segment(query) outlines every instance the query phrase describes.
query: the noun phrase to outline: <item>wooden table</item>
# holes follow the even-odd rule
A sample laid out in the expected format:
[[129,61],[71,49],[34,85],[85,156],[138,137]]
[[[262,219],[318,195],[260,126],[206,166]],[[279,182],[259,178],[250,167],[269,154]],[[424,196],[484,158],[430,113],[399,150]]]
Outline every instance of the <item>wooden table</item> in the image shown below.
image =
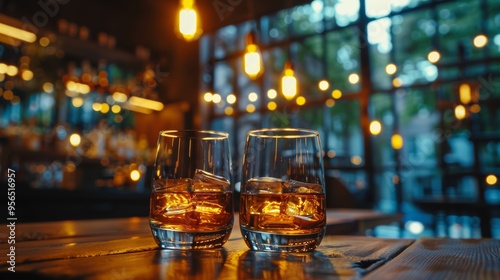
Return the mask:
[[[473,279],[500,279],[500,240],[484,239],[479,240],[425,239],[388,239],[362,236],[332,235],[326,236],[321,244],[315,251],[307,253],[289,253],[285,254],[250,251],[243,241],[236,225],[230,239],[222,249],[193,251],[169,250],[158,249],[149,230],[146,218],[126,218],[122,219],[69,221],[22,224],[16,224],[15,265],[16,273],[8,272],[9,264],[3,260],[0,266],[0,279],[210,279],[402,279],[459,279],[463,276]],[[378,215],[382,224],[389,217],[379,213],[358,211],[334,210],[328,213],[329,230],[334,230],[337,225],[353,224],[358,226],[373,225]],[[0,250],[4,260],[11,247],[5,243],[5,231],[1,230]]]

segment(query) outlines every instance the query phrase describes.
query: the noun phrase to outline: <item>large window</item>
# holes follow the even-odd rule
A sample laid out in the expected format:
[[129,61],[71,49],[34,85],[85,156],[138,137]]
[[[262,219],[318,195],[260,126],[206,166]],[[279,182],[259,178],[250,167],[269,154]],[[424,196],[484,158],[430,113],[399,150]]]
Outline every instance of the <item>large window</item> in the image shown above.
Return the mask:
[[[437,0],[314,0],[309,4],[284,10],[233,26],[227,26],[202,38],[202,97],[208,91],[218,98],[202,101],[208,128],[228,131],[232,136],[235,163],[240,163],[247,130],[265,127],[307,127],[320,131],[328,175],[340,178],[364,206],[390,211],[402,211],[412,220],[421,211],[426,211],[429,201],[445,198],[449,201],[462,201],[467,206],[500,204],[500,186],[497,179],[500,175],[500,105],[500,4],[493,0],[463,0],[459,1]],[[264,63],[264,75],[253,81],[243,73],[242,62],[246,34],[256,29]],[[279,83],[287,58],[293,62],[299,85],[299,93],[293,101],[286,100],[280,92]],[[493,205],[486,216],[483,211],[466,213],[481,218],[482,235],[494,235],[499,212]],[[439,236],[438,219],[424,220],[420,221]],[[369,130],[375,121],[381,124],[381,131]],[[326,88],[318,87],[320,81],[328,81]],[[467,215],[463,213],[448,213],[444,215]],[[238,179],[239,165],[235,164]]]

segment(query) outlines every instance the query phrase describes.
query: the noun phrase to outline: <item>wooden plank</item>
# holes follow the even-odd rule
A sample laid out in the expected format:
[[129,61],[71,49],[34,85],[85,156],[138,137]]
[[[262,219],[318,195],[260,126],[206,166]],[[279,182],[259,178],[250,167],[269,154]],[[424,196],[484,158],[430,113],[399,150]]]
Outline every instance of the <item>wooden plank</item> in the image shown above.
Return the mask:
[[128,218],[105,219],[91,220],[80,220],[60,221],[48,222],[26,223],[18,222],[16,225],[16,242],[36,240],[55,239],[73,237],[98,236],[128,233],[135,234],[145,233],[150,231],[148,220],[147,218],[132,217]]
[[193,251],[175,250],[162,250],[150,247],[155,243],[152,238],[142,237],[136,240],[118,240],[110,242],[95,242],[88,248],[79,248],[86,255],[80,254],[73,258],[60,258],[52,260],[26,262],[17,266],[15,276],[37,278],[42,277],[62,279],[172,279],[180,277],[182,279],[343,279],[358,278],[389,260],[409,246],[414,241],[405,239],[388,239],[354,236],[327,236],[315,251],[307,253],[289,253],[285,254],[250,251],[242,239],[230,240],[222,249]]
[[453,239],[421,238],[392,261],[372,273],[368,274],[366,279],[441,279],[500,279],[500,240],[496,239]]

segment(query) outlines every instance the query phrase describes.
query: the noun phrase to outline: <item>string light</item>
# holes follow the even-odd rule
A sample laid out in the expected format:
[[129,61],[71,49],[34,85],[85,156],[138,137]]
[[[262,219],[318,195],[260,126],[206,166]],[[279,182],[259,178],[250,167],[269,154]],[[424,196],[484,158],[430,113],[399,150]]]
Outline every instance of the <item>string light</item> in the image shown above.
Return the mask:
[[200,23],[199,15],[196,9],[194,0],[180,0],[180,9],[178,15],[178,19],[177,23],[178,25],[178,31],[183,38],[187,41],[192,41],[196,39],[201,35],[202,31],[199,25]]
[[321,80],[318,84],[318,86],[321,91],[325,91],[328,90],[329,86],[330,86],[328,81],[324,80]]
[[376,120],[375,120],[371,122],[369,128],[370,132],[372,135],[376,135],[380,134],[382,127],[380,122]]
[[457,105],[454,110],[455,116],[458,120],[461,120],[465,118],[466,116],[466,108],[462,105]]
[[398,134],[394,134],[391,138],[391,146],[396,150],[398,150],[402,148],[404,143],[403,140],[402,136]]
[[467,104],[471,102],[471,89],[469,84],[463,83],[465,84],[461,84],[459,88],[459,94],[460,102],[463,104]]
[[297,80],[294,75],[293,65],[289,59],[285,63],[282,79],[281,78],[282,94],[284,95],[287,100],[291,100],[294,98],[297,93]]
[[256,42],[256,33],[252,31],[247,34],[246,39],[246,51],[243,58],[243,63],[244,71],[251,79],[255,79],[261,75],[263,71],[262,66],[262,57],[258,46]]
[[488,39],[485,35],[481,34],[479,35],[478,35],[473,39],[473,43],[475,47],[479,48],[483,48],[488,43]]
[[441,56],[439,52],[434,50],[434,51],[429,52],[428,56],[427,57],[429,62],[434,63],[438,62],[439,61]]

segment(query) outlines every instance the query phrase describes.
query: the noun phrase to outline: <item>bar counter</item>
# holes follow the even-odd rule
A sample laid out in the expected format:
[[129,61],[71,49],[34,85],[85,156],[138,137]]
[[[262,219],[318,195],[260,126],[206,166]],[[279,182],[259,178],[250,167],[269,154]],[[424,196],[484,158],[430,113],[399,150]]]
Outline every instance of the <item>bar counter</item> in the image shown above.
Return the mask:
[[[371,226],[397,221],[400,217],[396,215],[379,213],[367,210],[336,210],[328,210],[328,232],[347,235],[327,235],[315,251],[307,253],[274,253],[250,251],[242,239],[236,217],[233,231],[229,240],[222,249],[190,251],[159,249],[150,233],[147,218],[128,218],[16,224],[15,273],[9,271],[10,264],[6,261],[1,264],[0,279],[284,279],[500,279],[500,240],[490,239],[463,240],[439,238],[399,239],[378,238],[359,235],[359,231]],[[4,256],[9,250],[9,244],[2,242],[1,247]],[[7,239],[2,230],[2,241]]]

